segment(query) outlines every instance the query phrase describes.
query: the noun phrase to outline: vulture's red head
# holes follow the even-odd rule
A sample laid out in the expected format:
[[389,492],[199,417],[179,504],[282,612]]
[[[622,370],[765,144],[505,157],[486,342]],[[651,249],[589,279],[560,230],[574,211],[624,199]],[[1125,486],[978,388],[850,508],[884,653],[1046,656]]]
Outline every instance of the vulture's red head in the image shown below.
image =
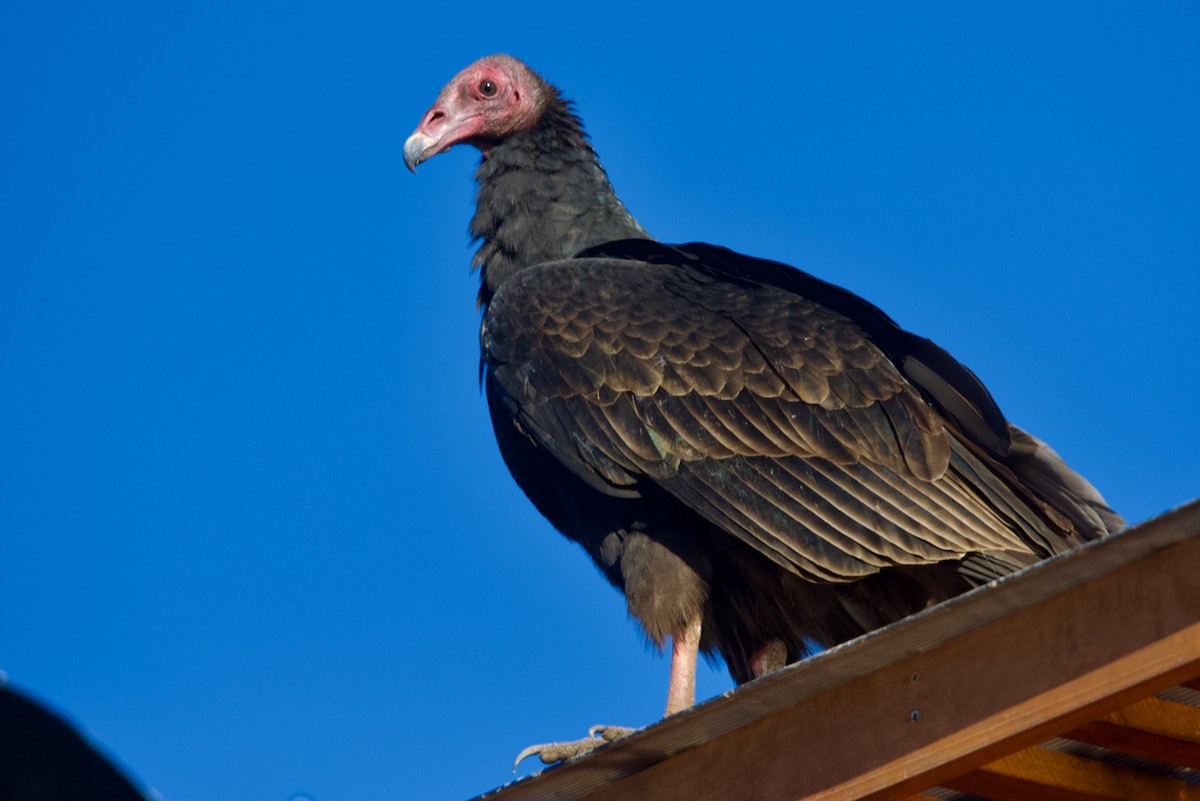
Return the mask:
[[514,133],[531,128],[535,125],[551,92],[545,81],[520,61],[510,56],[499,54],[480,59],[463,70],[446,85],[404,146],[404,161],[411,171],[420,163],[460,143],[472,144],[486,154],[490,146]]

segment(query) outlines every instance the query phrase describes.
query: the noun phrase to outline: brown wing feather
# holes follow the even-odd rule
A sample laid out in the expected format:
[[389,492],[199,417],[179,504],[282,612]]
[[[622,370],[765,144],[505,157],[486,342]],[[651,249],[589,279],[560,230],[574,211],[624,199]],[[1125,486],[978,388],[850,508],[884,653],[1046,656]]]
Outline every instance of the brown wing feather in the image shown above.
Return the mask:
[[674,266],[613,259],[577,259],[540,265],[506,282],[492,300],[483,328],[485,354],[492,376],[538,444],[595,485],[598,477],[622,492],[640,480],[652,480],[717,525],[793,572],[818,581],[846,581],[895,565],[924,564],[982,551],[1030,552],[1055,535],[1011,488],[944,428],[943,419],[852,320],[783,289],[723,282]]

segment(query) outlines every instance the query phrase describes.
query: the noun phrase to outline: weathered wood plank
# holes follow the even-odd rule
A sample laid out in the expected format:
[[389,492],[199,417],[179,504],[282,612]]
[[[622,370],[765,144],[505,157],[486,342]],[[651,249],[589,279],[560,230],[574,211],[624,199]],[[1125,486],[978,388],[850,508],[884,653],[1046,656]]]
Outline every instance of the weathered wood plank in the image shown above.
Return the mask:
[[1147,698],[1090,722],[1062,735],[1071,739],[1171,764],[1200,769],[1200,709],[1155,698]]
[[1200,592],[1194,591],[1200,565],[1200,503],[1194,503],[1116,536],[1088,545],[809,660],[635,734],[575,762],[484,796],[501,801],[541,798],[656,799],[752,798],[767,801],[809,799],[901,799],[1200,674]]
[[[1136,636],[1107,637],[1108,648],[1086,642],[1072,625],[1065,625],[1057,605],[1014,618],[1004,631],[966,637],[958,647],[916,657],[891,670],[824,694],[586,796],[594,800],[654,798],[669,801],[709,798],[750,798],[763,800],[893,798],[936,785],[969,768],[1044,739],[1141,694],[1149,694],[1179,681],[1178,675],[1200,666],[1200,622],[1157,641],[1136,645],[1112,640],[1138,640]],[[1075,646],[1048,654],[1046,641],[1031,617],[1042,618],[1054,634]],[[1109,660],[1108,647],[1133,651]],[[1093,595],[1085,600],[1100,606],[1103,599]],[[1024,653],[1038,653],[1038,660],[1023,659]],[[1028,647],[1012,648],[1014,638]],[[1095,619],[1083,625],[1094,631]]]
[[1200,788],[1174,779],[1153,776],[1068,754],[1035,747],[1004,757],[976,770],[951,780],[944,786],[997,801],[1157,801],[1200,801]]

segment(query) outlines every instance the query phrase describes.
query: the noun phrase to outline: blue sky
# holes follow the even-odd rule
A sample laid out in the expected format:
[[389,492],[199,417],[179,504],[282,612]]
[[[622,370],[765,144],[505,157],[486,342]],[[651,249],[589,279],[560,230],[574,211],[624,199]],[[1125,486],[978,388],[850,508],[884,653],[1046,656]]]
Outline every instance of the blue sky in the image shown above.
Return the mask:
[[[0,666],[14,683],[88,726],[141,780],[170,800],[464,799],[508,780],[512,756],[528,742],[579,737],[591,723],[647,724],[662,712],[668,666],[643,645],[618,596],[528,505],[500,463],[477,384],[477,318],[466,233],[476,153],[459,148],[407,174],[400,147],[444,83],[471,60],[498,50],[521,56],[575,99],[617,190],[645,227],[664,241],[706,240],[797,265],[870,298],[908,328],[938,341],[983,377],[1010,418],[1049,441],[1132,521],[1191,499],[1200,487],[1196,325],[1200,260],[1200,19],[1191,4],[1007,4],[987,12],[956,4],[799,4],[789,12],[739,7],[736,16],[620,3],[548,11],[532,4],[224,3],[8,3],[0,16],[0,538]],[[729,688],[723,671],[702,669],[701,696]]]

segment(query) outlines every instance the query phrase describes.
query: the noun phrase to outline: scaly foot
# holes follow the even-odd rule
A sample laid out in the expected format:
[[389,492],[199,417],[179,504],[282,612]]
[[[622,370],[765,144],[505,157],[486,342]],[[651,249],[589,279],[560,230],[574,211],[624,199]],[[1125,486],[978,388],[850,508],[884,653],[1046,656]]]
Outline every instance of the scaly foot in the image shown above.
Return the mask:
[[588,729],[589,736],[580,740],[542,744],[530,746],[521,751],[514,763],[513,772],[515,773],[520,762],[530,756],[537,755],[541,762],[548,765],[565,761],[589,752],[600,746],[616,740],[634,732],[636,729],[626,727],[597,725]]

